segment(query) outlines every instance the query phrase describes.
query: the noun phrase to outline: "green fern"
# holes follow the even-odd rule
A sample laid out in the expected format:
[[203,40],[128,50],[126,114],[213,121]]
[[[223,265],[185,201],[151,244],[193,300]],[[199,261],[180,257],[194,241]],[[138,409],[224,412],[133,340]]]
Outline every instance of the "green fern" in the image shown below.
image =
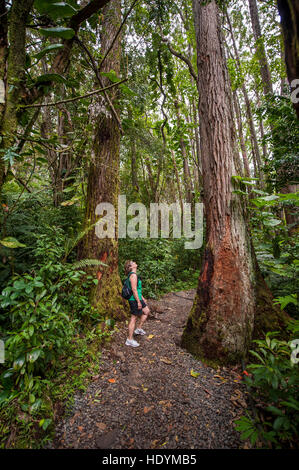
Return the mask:
[[74,263],[72,266],[75,269],[82,269],[86,267],[95,266],[103,266],[107,267],[108,265],[96,259],[85,259]]
[[65,255],[64,256],[64,261],[65,261],[71,252],[77,245],[80,241],[96,224],[97,223],[95,223],[86,227],[81,231],[78,233],[74,235],[76,236],[67,239],[65,243],[64,250]]

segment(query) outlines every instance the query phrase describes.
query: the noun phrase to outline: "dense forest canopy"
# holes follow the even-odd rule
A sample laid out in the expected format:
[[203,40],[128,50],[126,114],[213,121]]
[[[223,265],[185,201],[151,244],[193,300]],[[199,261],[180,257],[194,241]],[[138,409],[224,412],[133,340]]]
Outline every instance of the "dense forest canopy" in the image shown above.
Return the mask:
[[[238,364],[252,359],[250,350],[266,369],[255,368],[250,383],[267,405],[274,426],[264,432],[271,445],[296,446],[298,435],[298,370],[286,357],[292,353],[290,342],[298,337],[298,286],[299,30],[299,2],[287,0],[164,1],[120,0],[0,0],[0,309],[0,341],[5,360],[1,361],[0,406],[3,420],[1,446],[25,446],[26,422],[15,424],[13,415],[21,410],[38,423],[27,439],[46,439],[53,423],[53,403],[57,397],[50,384],[66,357],[74,358],[67,367],[84,367],[84,359],[78,353],[81,347],[90,361],[117,324],[124,324],[129,317],[128,303],[121,296],[125,260],[137,261],[147,298],[158,299],[163,293],[194,288],[197,292],[181,339],[181,346],[214,367]],[[155,219],[158,230],[143,224],[141,215],[150,222],[155,207],[162,209],[163,204],[167,211]],[[244,420],[242,429],[255,436],[251,422]],[[200,234],[204,237],[199,247],[189,242]],[[111,225],[113,235],[99,237]],[[115,210],[111,219],[106,216],[112,206]]]

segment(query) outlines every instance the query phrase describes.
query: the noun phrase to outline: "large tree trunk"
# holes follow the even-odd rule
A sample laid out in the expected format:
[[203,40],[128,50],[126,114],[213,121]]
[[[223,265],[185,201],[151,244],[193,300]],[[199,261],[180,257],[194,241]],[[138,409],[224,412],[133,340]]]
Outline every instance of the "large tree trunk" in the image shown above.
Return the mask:
[[[7,35],[8,29],[7,21],[6,0],[0,0],[0,13],[1,17],[0,26],[0,129],[2,124],[2,119],[5,108],[6,80],[6,63],[8,48],[8,39]],[[0,187],[1,189],[4,179],[4,172],[5,168],[3,159],[1,154],[0,156]]]
[[[7,28],[5,6],[1,5],[2,16],[1,21],[1,28],[0,30],[1,36],[0,80],[3,80],[2,87],[2,97],[1,110],[0,132],[1,136],[0,149],[5,151],[16,143],[16,137],[18,122],[17,110],[20,103],[21,94],[24,89],[26,53],[25,49],[26,35],[26,25],[31,8],[33,4],[33,0],[14,0],[11,7],[9,23],[9,47],[7,55]],[[3,154],[1,151],[0,160],[0,192],[5,179],[3,158]]]
[[[299,4],[298,0],[277,0],[278,9],[281,17],[281,22],[283,34],[285,50],[285,59],[288,79],[290,86],[294,80],[299,78]],[[299,119],[299,101],[294,99],[293,104]],[[297,81],[293,86],[295,89],[299,87]]]
[[[204,200],[206,219],[206,243],[202,268],[195,300],[182,337],[182,345],[197,356],[220,363],[234,363],[246,356],[254,331],[264,325],[263,321],[265,310],[271,315],[266,317],[269,326],[277,326],[277,315],[273,313],[273,306],[271,302],[271,295],[260,276],[246,222],[246,215],[238,195],[233,193],[231,177],[235,172],[233,155],[235,143],[232,115],[232,102],[221,37],[218,6],[214,0],[207,4],[200,0],[193,0],[194,15],[196,35],[200,91],[200,101],[199,105],[201,148],[203,171]],[[262,313],[261,319],[256,316],[258,303]]]
[[[117,214],[119,187],[119,167],[120,131],[114,116],[102,96],[97,96],[92,111],[94,130],[93,153],[89,170],[87,191],[86,226],[95,223],[98,218],[95,213],[96,206],[102,202],[111,204],[115,207],[117,221]],[[105,268],[98,268],[96,274],[99,282],[92,292],[92,302],[100,314],[117,319],[123,319],[127,313],[127,305],[120,295],[121,289],[121,282],[118,271],[118,244],[117,239],[109,238],[99,239],[96,235],[95,230],[91,229],[81,242],[80,258],[95,258],[104,262],[109,266]],[[121,0],[114,0],[103,8],[103,17],[101,43],[101,56],[103,57],[110,46],[119,28],[121,21]],[[121,49],[121,41],[119,34],[111,51],[105,60],[101,73],[113,70],[119,75],[120,71]],[[118,107],[118,91],[116,86],[110,94],[110,99],[116,111]],[[106,87],[109,80],[104,77],[103,80]],[[116,238],[117,236],[117,223],[116,224]]]

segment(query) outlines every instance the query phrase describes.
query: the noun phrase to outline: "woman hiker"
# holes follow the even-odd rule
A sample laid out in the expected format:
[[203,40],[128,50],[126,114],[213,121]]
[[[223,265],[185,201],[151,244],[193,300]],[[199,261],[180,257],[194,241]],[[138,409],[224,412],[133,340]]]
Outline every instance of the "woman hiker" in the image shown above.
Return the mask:
[[[142,328],[143,325],[147,318],[150,311],[142,294],[142,282],[136,273],[138,265],[133,261],[126,261],[124,268],[126,274],[129,278],[133,294],[128,300],[129,302],[131,313],[131,318],[128,326],[129,334],[125,344],[128,346],[137,347],[139,346],[139,343],[133,339],[133,334],[140,335],[145,335],[146,333]],[[139,321],[138,327],[135,330],[137,317],[138,317]]]

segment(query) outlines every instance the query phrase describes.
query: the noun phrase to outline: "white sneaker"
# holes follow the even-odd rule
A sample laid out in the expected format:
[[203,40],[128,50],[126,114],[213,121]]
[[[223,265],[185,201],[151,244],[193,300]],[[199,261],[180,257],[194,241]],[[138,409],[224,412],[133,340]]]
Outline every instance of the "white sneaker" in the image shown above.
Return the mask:
[[146,332],[142,329],[138,328],[133,332],[137,335],[146,335]]
[[137,347],[139,346],[139,343],[133,339],[131,340],[127,339],[125,344],[128,346]]

